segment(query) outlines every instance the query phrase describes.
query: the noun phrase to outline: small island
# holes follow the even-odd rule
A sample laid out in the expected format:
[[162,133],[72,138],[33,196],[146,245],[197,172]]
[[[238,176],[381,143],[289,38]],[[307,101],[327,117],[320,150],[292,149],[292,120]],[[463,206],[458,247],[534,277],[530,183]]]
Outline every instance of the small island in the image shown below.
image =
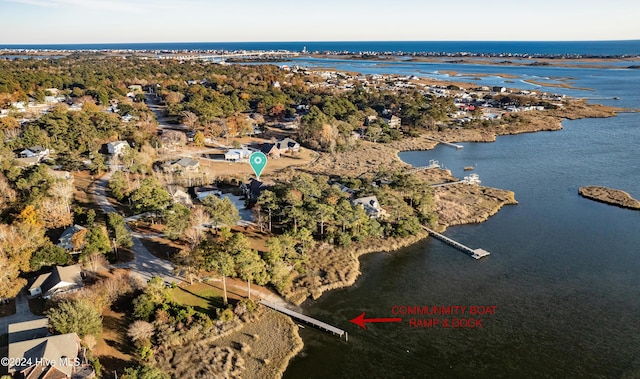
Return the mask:
[[579,194],[584,197],[593,200],[625,208],[640,210],[640,202],[629,195],[628,193],[621,190],[598,186],[586,186],[579,189]]

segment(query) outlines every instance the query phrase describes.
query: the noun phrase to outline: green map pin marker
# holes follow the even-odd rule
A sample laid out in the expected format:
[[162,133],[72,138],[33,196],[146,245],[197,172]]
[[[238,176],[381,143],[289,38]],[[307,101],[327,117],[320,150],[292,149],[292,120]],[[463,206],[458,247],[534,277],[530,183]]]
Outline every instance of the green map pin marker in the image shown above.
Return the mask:
[[267,163],[267,158],[265,154],[261,152],[255,152],[251,154],[249,161],[250,165],[254,172],[258,180]]

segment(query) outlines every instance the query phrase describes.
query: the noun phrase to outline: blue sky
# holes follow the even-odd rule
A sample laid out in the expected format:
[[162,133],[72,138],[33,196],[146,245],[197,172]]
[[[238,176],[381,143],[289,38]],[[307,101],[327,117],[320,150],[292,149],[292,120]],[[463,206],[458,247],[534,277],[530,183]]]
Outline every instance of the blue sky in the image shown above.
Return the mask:
[[321,1],[299,0],[0,0],[0,44],[104,43],[123,42],[178,42],[295,41],[422,40],[596,40],[640,39],[640,2],[636,0],[609,0],[605,1],[583,0],[458,0],[454,1],[412,0],[385,1],[377,0],[329,0]]

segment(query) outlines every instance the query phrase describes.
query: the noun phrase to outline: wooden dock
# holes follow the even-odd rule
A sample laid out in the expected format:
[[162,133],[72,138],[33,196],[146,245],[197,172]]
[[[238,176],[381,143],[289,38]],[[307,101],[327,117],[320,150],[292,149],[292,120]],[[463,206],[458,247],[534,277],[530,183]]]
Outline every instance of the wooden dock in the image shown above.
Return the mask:
[[422,226],[428,233],[441,241],[446,243],[466,253],[472,257],[477,260],[490,255],[488,251],[480,248],[476,249],[472,249],[460,243],[437,232],[436,232],[429,228]]
[[337,335],[341,338],[346,335],[345,331],[313,318],[291,310],[265,301],[260,299],[260,304],[261,304],[279,312],[285,314],[298,321],[300,321],[324,331]]

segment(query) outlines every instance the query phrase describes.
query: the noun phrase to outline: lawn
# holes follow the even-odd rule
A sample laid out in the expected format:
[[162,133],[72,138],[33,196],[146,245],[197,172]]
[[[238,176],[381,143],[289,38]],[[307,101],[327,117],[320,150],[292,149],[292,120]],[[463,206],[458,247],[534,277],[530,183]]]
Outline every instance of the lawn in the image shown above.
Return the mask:
[[223,307],[223,292],[219,289],[207,283],[195,283],[191,285],[185,285],[174,288],[171,291],[172,297],[174,301],[182,305],[188,305],[193,307],[197,311],[208,314],[214,314],[216,309]]

